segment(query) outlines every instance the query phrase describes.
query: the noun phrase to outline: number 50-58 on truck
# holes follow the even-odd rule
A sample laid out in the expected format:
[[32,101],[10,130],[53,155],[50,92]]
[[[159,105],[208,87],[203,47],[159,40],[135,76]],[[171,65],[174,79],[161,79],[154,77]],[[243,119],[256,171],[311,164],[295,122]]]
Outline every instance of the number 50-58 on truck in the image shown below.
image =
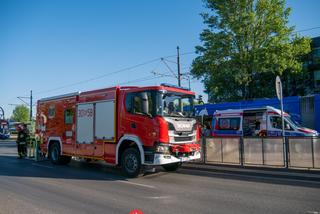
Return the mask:
[[103,160],[110,164],[120,166],[128,177],[137,177],[145,165],[153,166],[160,165],[168,171],[176,170],[184,162],[200,158],[200,133],[195,119],[191,117],[192,113],[193,100],[195,96],[194,92],[167,84],[159,86],[139,87],[114,87],[90,91],[74,93],[41,99],[37,103],[37,132],[41,139],[40,150],[46,154],[54,164],[68,164],[72,157]]

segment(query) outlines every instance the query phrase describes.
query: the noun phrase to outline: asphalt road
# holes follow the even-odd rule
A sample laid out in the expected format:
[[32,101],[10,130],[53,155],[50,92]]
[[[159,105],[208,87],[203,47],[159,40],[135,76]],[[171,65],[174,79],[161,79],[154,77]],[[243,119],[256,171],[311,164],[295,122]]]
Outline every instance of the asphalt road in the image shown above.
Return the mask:
[[320,181],[309,181],[286,178],[277,178],[252,175],[241,175],[234,173],[211,172],[188,169],[181,169],[176,173],[169,173],[159,170],[155,173],[148,174],[135,179],[127,179],[121,175],[120,170],[97,163],[87,163],[79,161],[72,161],[68,166],[54,166],[49,161],[40,162],[16,159],[16,152],[15,143],[0,142],[0,214],[15,213],[78,213],[128,213],[135,208],[147,213],[246,213],[320,213]]

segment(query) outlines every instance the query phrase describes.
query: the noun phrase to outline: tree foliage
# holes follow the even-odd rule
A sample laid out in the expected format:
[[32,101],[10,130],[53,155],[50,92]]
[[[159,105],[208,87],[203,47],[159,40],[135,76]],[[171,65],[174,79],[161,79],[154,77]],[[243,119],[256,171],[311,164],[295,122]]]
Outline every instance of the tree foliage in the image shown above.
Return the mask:
[[11,119],[17,122],[25,122],[29,121],[29,109],[24,105],[18,105],[18,107],[17,105],[13,111],[13,113]]
[[310,51],[310,40],[293,33],[294,27],[288,27],[288,19],[290,12],[290,8],[286,8],[285,4],[285,0],[206,0],[205,5],[211,11],[201,14],[207,27],[200,35],[202,45],[196,47],[196,52],[200,55],[194,59],[191,72],[195,78],[202,78],[207,92],[212,101],[229,101],[244,100],[262,97],[275,97],[274,82],[276,75],[294,75],[301,72],[301,63],[299,58]]

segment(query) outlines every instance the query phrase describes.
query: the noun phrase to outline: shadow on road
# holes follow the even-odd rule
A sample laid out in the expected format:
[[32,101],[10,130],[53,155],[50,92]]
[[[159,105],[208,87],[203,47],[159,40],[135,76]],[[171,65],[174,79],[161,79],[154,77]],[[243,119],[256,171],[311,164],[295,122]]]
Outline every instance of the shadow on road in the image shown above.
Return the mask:
[[29,177],[49,178],[64,179],[75,179],[98,180],[104,180],[108,181],[117,180],[124,180],[128,179],[122,175],[121,172],[118,168],[107,166],[98,162],[89,163],[82,161],[73,161],[73,159],[69,165],[62,166],[58,165],[54,165],[47,161],[36,162],[32,160],[26,159],[17,159],[16,144],[15,142],[0,142],[0,176],[6,176]]
[[54,165],[47,161],[36,162],[32,160],[26,159],[17,159],[16,156],[4,156],[0,155],[0,176],[32,177],[47,178],[63,179],[96,180],[104,180],[108,181],[119,180],[127,180],[127,178],[123,176],[118,168],[107,166],[98,162],[89,163],[82,161],[76,161],[72,160],[68,165]]
[[[129,180],[123,176],[119,168],[106,165],[101,162],[94,162],[88,163],[84,161],[76,161],[72,160],[70,164],[65,166],[53,165],[49,161],[37,162],[25,159],[16,159],[15,143],[0,143],[0,176],[34,177],[44,178],[67,179],[92,180],[110,181],[119,180]],[[309,187],[316,188],[320,188],[320,178],[315,176],[311,177],[291,176],[265,174],[242,171],[222,170],[199,170],[187,167],[184,167],[175,173],[171,173],[163,172],[159,167],[155,173],[147,173],[142,178],[151,180],[169,176],[173,179],[179,179],[183,182],[184,177],[178,175],[186,175],[199,176],[212,178],[225,179],[226,183],[233,180],[262,183]],[[195,182],[197,182],[195,177]]]
[[[48,160],[36,162],[36,161],[29,159],[17,159],[16,142],[0,142],[0,176],[32,177],[46,178],[65,179],[93,180],[104,180],[108,181],[119,180],[128,180],[128,178],[123,175],[120,168],[108,165],[103,161],[97,161],[87,162],[83,160],[73,160],[67,165],[54,165]],[[149,173],[147,172],[141,176],[146,176],[158,173]]]

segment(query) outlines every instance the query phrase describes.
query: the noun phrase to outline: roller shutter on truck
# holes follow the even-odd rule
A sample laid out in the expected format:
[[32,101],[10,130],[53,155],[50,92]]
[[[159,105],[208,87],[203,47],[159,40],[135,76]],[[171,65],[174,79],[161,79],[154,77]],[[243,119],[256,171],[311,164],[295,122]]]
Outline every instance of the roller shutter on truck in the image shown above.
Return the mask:
[[94,142],[94,138],[98,140],[115,140],[115,103],[113,99],[108,101],[104,101],[95,103],[88,103],[78,104],[77,109],[77,143],[82,144],[90,144]]
[[77,107],[77,143],[82,144],[89,144],[93,143],[93,125],[94,117],[93,119],[94,113],[94,106],[93,102],[88,104],[79,104]]
[[95,135],[96,139],[110,140],[114,140],[115,138],[115,110],[115,104],[113,100],[112,101],[108,101],[96,103],[95,106]]

